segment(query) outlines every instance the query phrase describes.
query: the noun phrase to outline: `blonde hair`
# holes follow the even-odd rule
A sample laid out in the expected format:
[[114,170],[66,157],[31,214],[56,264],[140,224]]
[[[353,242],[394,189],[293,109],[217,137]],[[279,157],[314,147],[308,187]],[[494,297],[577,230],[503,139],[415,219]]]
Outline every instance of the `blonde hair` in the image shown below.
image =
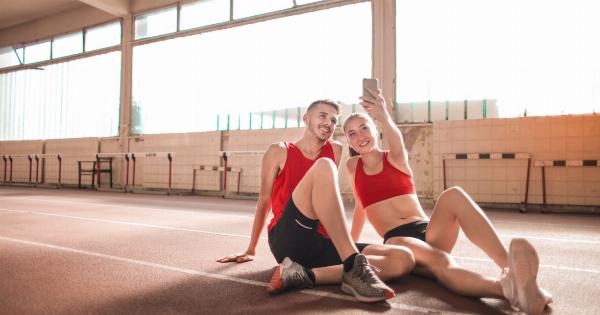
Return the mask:
[[368,124],[370,124],[374,127],[376,126],[373,120],[368,114],[364,113],[353,113],[346,118],[342,126],[344,127],[342,128],[345,134],[346,131],[346,128],[349,122],[357,118],[362,118],[366,120]]

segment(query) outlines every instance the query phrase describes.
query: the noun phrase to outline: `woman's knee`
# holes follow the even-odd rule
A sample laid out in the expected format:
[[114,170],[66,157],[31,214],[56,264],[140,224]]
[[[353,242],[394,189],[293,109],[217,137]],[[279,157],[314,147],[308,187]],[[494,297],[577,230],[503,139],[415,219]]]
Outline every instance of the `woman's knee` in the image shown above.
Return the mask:
[[439,200],[449,199],[458,197],[466,195],[465,194],[464,190],[460,187],[458,186],[454,186],[447,189],[442,192],[441,193],[438,199]]
[[452,258],[449,254],[441,250],[437,250],[431,254],[430,264],[428,266],[432,273],[439,279],[443,279],[446,274],[446,271],[451,268],[455,264]]
[[391,251],[391,258],[395,263],[396,268],[396,273],[400,276],[410,273],[414,269],[416,264],[414,255],[411,250],[404,246],[394,246]]

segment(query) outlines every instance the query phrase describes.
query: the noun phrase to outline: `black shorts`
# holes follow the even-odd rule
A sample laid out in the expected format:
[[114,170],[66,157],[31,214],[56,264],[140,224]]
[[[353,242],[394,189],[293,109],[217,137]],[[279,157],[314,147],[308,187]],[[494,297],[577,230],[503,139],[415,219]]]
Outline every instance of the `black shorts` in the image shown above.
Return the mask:
[[384,238],[384,244],[389,239],[393,237],[410,237],[419,239],[425,242],[425,236],[426,232],[429,222],[428,220],[417,220],[419,221],[412,222],[407,224],[401,225],[385,233]]
[[[291,198],[284,209],[281,217],[273,228],[269,231],[268,236],[269,244],[271,251],[278,263],[281,263],[285,256],[307,268],[312,268],[342,264],[342,262],[331,239],[322,235],[317,232],[319,221],[308,218],[299,211]],[[355,243],[360,253],[368,244],[360,243]]]

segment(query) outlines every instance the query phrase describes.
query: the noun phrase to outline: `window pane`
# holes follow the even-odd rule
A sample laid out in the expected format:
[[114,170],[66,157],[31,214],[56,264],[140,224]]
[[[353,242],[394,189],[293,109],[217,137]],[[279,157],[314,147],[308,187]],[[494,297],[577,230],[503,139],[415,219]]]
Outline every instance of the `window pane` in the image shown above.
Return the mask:
[[118,132],[120,87],[120,69],[121,55],[119,51],[107,54],[41,67],[37,69],[29,69],[0,74],[0,135],[0,140],[22,140],[85,137],[101,137],[116,136]]
[[[273,111],[288,108],[288,116],[292,117],[288,127],[298,126],[297,108],[306,106],[316,99],[329,98],[349,104],[356,103],[361,92],[362,78],[371,76],[371,4],[366,2],[222,30],[134,47],[133,66],[133,100],[140,108],[143,133],[183,132],[215,130],[218,120],[220,130],[227,129],[227,114],[238,119],[239,112],[243,114],[241,128],[273,128]],[[276,115],[275,127],[285,126],[285,119]],[[170,59],[164,56],[177,56]]]
[[[597,37],[600,26],[595,2],[584,0],[529,1],[425,0],[421,1],[397,0],[397,96],[400,103],[450,102],[448,104],[468,102],[467,115],[490,117],[490,113],[497,111],[500,117],[514,117],[526,115],[551,115],[600,111],[600,42]],[[539,7],[544,7],[544,13],[540,14]]]
[[0,48],[0,68],[15,66],[20,64],[19,60],[13,48],[11,47],[2,47],[4,48]]
[[290,8],[294,5],[292,0],[235,0],[233,6],[234,4],[234,19],[238,19],[242,18],[261,14],[280,10]]
[[322,0],[296,0],[296,4],[299,5],[307,4],[317,2],[324,1]]
[[25,59],[26,57],[25,63],[33,63],[48,60],[50,59],[50,49],[51,45],[49,40],[44,42],[37,43],[25,46]]
[[81,53],[83,52],[83,32],[79,32],[73,33],[54,38],[52,49],[53,58],[57,58],[70,55]]
[[182,4],[180,14],[181,22],[180,29],[187,29],[209,25],[227,21],[229,20],[230,10],[230,0],[204,0],[195,2]]
[[165,34],[175,32],[177,29],[177,8],[175,7],[168,8],[135,17],[135,39],[140,39]]
[[21,63],[24,63],[24,48],[22,47],[20,48],[18,48],[15,50],[17,54],[17,56]]
[[118,21],[112,23],[92,28],[86,30],[85,35],[85,51],[89,51],[113,46],[121,44],[121,23]]

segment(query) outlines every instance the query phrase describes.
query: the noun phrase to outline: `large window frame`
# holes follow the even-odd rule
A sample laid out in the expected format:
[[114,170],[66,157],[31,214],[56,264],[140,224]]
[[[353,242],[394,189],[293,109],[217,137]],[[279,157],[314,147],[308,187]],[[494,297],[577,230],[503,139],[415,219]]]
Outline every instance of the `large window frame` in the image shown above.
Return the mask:
[[[109,21],[85,27],[77,31],[71,31],[58,34],[52,36],[38,41],[4,47],[2,48],[12,48],[18,56],[20,65],[18,65],[0,68],[0,73],[10,72],[25,69],[34,69],[48,65],[88,57],[122,49],[123,20],[120,18]],[[113,24],[115,23],[119,23],[120,32],[118,44],[98,48],[91,50],[87,50],[85,45],[86,41],[87,31]],[[53,54],[53,47],[55,39],[70,35],[76,34],[81,32],[82,36],[82,52],[56,57]],[[27,63],[27,47],[41,42],[50,42],[50,58],[46,60]]]

